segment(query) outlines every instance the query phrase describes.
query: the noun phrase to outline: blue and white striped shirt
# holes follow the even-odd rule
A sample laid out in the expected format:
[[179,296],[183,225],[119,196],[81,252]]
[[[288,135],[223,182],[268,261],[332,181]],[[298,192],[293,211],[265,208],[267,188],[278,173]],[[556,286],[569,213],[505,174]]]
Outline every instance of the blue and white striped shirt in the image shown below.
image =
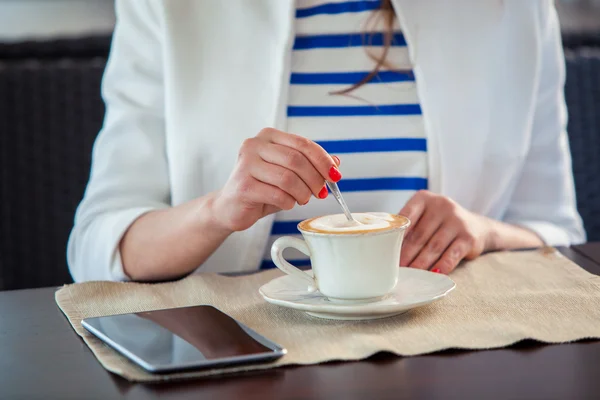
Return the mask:
[[[297,0],[295,27],[296,34],[291,61],[291,75],[287,113],[287,131],[304,136],[319,143],[330,154],[339,156],[342,161],[340,169],[344,177],[338,184],[352,212],[381,211],[397,213],[416,190],[427,189],[427,144],[415,80],[412,73],[383,70],[371,81],[347,95],[331,95],[330,92],[344,89],[359,81],[373,70],[375,63],[368,55],[367,51],[379,56],[383,48],[384,23],[379,23],[366,34],[366,22],[380,6],[380,0],[366,0],[344,1]],[[261,268],[271,268],[270,247],[274,240],[283,235],[299,235],[296,226],[300,220],[316,216],[341,212],[336,200],[330,196],[324,200],[312,198],[308,205],[277,213]],[[411,70],[407,46],[401,31],[396,27],[387,60],[395,69]],[[287,249],[285,256],[294,265],[309,265],[308,257],[292,249]]]

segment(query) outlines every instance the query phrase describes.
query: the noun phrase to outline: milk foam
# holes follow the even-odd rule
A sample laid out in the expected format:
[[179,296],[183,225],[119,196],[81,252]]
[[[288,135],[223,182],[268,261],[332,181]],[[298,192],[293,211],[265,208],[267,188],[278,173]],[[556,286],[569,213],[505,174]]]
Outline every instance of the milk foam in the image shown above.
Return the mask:
[[395,220],[390,214],[384,213],[352,213],[353,217],[358,223],[348,221],[344,214],[327,215],[311,220],[308,226],[314,230],[334,232],[346,232],[372,230],[385,229],[391,226],[391,221]]

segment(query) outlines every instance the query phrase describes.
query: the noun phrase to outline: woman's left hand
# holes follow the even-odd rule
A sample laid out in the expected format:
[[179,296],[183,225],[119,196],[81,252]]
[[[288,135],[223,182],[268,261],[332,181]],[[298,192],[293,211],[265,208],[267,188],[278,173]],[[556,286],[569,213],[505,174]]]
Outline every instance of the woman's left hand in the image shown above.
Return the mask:
[[400,265],[423,269],[429,269],[433,271],[448,274],[455,268],[462,259],[471,259],[475,258],[488,249],[492,226],[492,220],[486,217],[475,214],[465,209],[449,198],[426,191],[419,191],[410,199],[399,213],[411,219],[411,225],[407,231],[401,253]]

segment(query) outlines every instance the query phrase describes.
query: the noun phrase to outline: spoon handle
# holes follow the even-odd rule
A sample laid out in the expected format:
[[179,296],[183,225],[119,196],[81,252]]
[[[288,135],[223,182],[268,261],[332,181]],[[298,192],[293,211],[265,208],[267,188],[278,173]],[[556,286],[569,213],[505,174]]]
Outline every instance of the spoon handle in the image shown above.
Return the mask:
[[354,219],[345,201],[342,196],[338,186],[337,183],[333,182],[325,181],[336,199],[342,208],[345,215],[349,222],[350,221],[354,221]]

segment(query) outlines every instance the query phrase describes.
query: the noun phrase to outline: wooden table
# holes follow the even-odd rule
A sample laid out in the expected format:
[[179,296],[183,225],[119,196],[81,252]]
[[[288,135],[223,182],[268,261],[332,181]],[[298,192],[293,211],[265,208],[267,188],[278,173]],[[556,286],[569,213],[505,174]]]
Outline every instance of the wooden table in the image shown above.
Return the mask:
[[588,258],[598,264],[600,264],[600,243],[588,243],[583,245],[573,247],[574,250]]
[[[600,398],[600,341],[588,341],[559,345],[548,345],[526,342],[504,349],[485,351],[447,351],[430,355],[406,358],[384,355],[378,355],[362,362],[335,363],[305,367],[290,367],[232,377],[153,385],[132,384],[105,371],[73,330],[54,302],[55,288],[0,292],[0,399],[110,399],[123,397],[129,399],[332,399],[486,399],[563,399]],[[590,272],[600,275],[600,257],[600,242],[561,250],[564,254]]]

